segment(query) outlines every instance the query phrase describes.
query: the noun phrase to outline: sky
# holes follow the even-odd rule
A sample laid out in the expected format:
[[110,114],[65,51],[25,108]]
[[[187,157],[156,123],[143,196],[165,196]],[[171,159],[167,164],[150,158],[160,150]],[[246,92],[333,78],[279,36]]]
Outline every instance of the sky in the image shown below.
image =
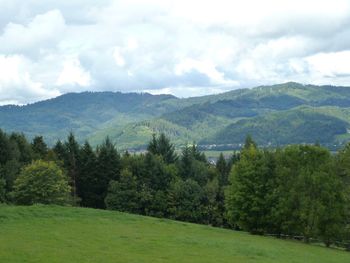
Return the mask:
[[230,90],[293,81],[305,84],[326,84],[350,86],[350,0],[246,0],[242,1],[228,0],[179,0],[175,1],[161,0],[24,0],[0,0],[0,105],[11,104],[24,104],[55,97],[68,92],[96,91],[147,92],[154,94],[166,93],[181,97],[197,96],[223,92]]

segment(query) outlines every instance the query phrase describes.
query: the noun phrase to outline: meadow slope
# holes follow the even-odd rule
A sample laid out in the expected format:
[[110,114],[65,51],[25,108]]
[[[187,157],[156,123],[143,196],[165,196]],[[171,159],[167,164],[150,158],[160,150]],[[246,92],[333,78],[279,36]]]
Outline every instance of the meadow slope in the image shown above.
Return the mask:
[[329,262],[340,263],[350,262],[350,253],[302,243],[252,235],[243,232],[239,232],[206,226],[140,216],[116,212],[92,209],[37,205],[29,207],[0,206],[0,261],[9,263],[14,262],[173,262],[291,262],[307,262],[311,263]]

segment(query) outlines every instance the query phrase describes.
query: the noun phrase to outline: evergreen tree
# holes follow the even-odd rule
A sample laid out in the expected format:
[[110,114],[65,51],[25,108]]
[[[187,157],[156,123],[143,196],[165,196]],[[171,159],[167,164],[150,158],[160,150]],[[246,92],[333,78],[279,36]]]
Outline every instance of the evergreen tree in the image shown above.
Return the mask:
[[139,180],[140,201],[142,204],[141,209],[143,214],[156,216],[160,217],[164,216],[165,211],[167,206],[166,201],[166,191],[168,190],[170,183],[173,179],[173,173],[167,167],[162,157],[151,153],[146,153],[144,160],[144,169],[142,174],[140,175]]
[[33,153],[31,145],[28,142],[24,135],[25,134],[13,133],[12,133],[10,137],[10,141],[17,145],[17,148],[19,152],[19,156],[18,161],[22,164],[27,164],[31,162],[33,158]]
[[6,164],[1,167],[0,173],[0,177],[2,177],[5,179],[6,183],[6,192],[10,193],[13,189],[13,186],[15,181],[19,175],[20,172],[22,167],[23,167],[16,158],[8,161],[7,160]]
[[22,165],[20,162],[21,154],[19,147],[15,138],[11,138],[5,133],[0,130],[0,178],[3,178],[5,181],[5,188],[7,193],[12,191],[13,186],[14,182],[18,176]]
[[192,177],[190,178],[194,180],[202,187],[204,187],[207,183],[209,179],[210,181],[210,176],[211,176],[208,163],[196,160],[193,160],[191,165],[192,173],[191,171]]
[[228,161],[227,162],[227,166],[228,174],[230,173],[233,165],[240,160],[240,152],[234,152],[230,157]]
[[0,164],[4,165],[7,161],[15,160],[19,161],[21,153],[16,140],[12,139],[5,133],[3,133],[0,129]]
[[252,147],[257,148],[257,145],[251,136],[251,135],[248,134],[245,139],[244,147],[242,148],[246,149],[250,149]]
[[170,142],[169,138],[166,137],[164,133],[161,133],[158,138],[153,134],[152,139],[149,144],[147,150],[151,153],[155,155],[159,155],[162,156],[163,160],[168,164],[176,162],[177,158],[174,145]]
[[156,134],[152,134],[152,138],[148,145],[147,150],[149,152],[156,155],[157,154],[159,154],[158,147],[158,140],[156,136]]
[[3,165],[8,161],[13,158],[11,155],[11,148],[9,139],[6,133],[4,133],[0,128],[0,165]]
[[217,172],[218,191],[217,196],[217,203],[218,209],[220,216],[220,225],[225,225],[227,224],[225,216],[225,190],[228,184],[229,184],[229,180],[228,180],[232,164],[231,165],[231,161],[227,162],[224,157],[222,153],[221,153],[215,167]]
[[96,155],[89,143],[86,141],[79,153],[80,159],[79,175],[77,178],[77,193],[81,200],[81,205],[87,207],[94,207],[94,208],[98,207],[98,201],[99,199],[96,187],[98,180],[98,176],[96,168],[98,164]]
[[172,179],[166,171],[165,167],[166,167],[164,162],[162,158],[159,156],[154,155],[148,152],[145,156],[145,174],[143,174],[142,178],[140,178],[144,184],[145,184],[149,187],[155,190],[163,190],[167,189]]
[[193,178],[192,167],[193,158],[191,152],[190,148],[187,145],[182,151],[182,153],[179,165],[180,175],[183,180],[190,179],[188,178]]
[[72,192],[73,201],[76,205],[79,201],[77,194],[77,185],[76,181],[79,176],[79,170],[80,158],[79,160],[80,147],[78,143],[75,138],[74,134],[71,132],[68,137],[68,139],[65,143],[64,145],[65,153],[64,165],[68,173],[69,181],[70,179],[70,184],[72,191]]
[[106,196],[109,183],[111,180],[118,181],[119,179],[121,168],[121,163],[120,156],[116,149],[114,144],[110,140],[108,137],[98,149],[98,153],[97,162],[98,162],[97,169],[97,173],[96,192],[98,199],[96,203],[98,208],[105,208],[104,200]]
[[216,163],[216,168],[219,174],[219,176],[218,181],[220,186],[223,186],[228,184],[228,175],[229,173],[228,166],[224,157],[223,153],[220,153],[220,155]]
[[5,179],[0,176],[0,203],[2,203],[6,201],[6,183]]
[[201,162],[206,163],[207,161],[206,157],[204,153],[199,151],[197,146],[195,142],[193,142],[191,149],[190,147],[190,152],[193,158],[198,161]]
[[185,180],[190,178],[197,181],[200,185],[204,186],[207,182],[208,178],[208,166],[205,155],[200,152],[195,145],[190,146],[192,147],[187,146],[183,149],[179,165],[180,175],[183,180]]
[[53,148],[53,150],[57,156],[60,160],[65,161],[67,158],[67,153],[65,148],[63,144],[60,140],[58,140]]
[[32,142],[32,149],[36,160],[37,159],[44,159],[48,151],[48,148],[42,136],[35,136]]

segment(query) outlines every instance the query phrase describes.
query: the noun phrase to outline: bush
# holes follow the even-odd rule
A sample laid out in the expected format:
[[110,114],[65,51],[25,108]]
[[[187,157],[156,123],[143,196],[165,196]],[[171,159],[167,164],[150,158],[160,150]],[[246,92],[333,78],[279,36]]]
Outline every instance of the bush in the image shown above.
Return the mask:
[[69,203],[70,191],[71,190],[67,180],[62,171],[54,162],[47,162],[39,160],[23,168],[19,176],[16,180],[14,186],[14,190],[12,193],[12,197],[15,203],[25,205],[29,205],[37,203],[46,204],[52,204],[63,205]]

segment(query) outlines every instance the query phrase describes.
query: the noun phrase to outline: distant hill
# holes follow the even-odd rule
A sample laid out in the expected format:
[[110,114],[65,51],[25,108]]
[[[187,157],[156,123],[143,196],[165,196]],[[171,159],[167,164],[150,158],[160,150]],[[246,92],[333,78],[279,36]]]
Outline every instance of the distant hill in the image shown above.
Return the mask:
[[296,143],[313,143],[318,142],[331,148],[337,148],[350,139],[348,131],[350,127],[350,87],[304,85],[292,82],[270,86],[261,86],[251,89],[241,89],[215,95],[180,99],[170,95],[158,95],[131,93],[95,92],[73,93],[25,106],[0,106],[0,128],[9,131],[20,131],[30,136],[41,134],[51,143],[58,139],[65,138],[69,131],[73,131],[81,142],[86,139],[95,144],[101,142],[105,136],[110,136],[120,148],[144,148],[153,132],[165,132],[178,146],[195,141],[206,148],[221,147],[232,148],[239,147],[248,132],[263,146],[275,146]]
[[46,139],[50,142],[67,137],[65,136],[72,130],[82,142],[97,130],[102,129],[107,125],[112,125],[115,127],[119,127],[131,122],[134,122],[159,116],[163,113],[176,109],[176,106],[162,103],[165,101],[178,99],[170,95],[158,95],[131,93],[124,94],[119,92],[85,92],[83,93],[71,93],[60,96],[56,98],[24,106],[14,106],[12,105],[0,107],[0,128],[9,131],[20,131],[31,137],[39,134],[44,135]]
[[235,123],[230,125],[219,131],[213,136],[199,142],[206,144],[238,144],[244,141],[246,134],[250,134],[259,144],[267,145],[284,145],[292,143],[313,143],[318,142],[326,145],[336,140],[336,136],[347,133],[348,123],[333,116],[328,116],[318,112],[312,108],[304,107],[291,110],[275,112],[254,118],[243,119]]

